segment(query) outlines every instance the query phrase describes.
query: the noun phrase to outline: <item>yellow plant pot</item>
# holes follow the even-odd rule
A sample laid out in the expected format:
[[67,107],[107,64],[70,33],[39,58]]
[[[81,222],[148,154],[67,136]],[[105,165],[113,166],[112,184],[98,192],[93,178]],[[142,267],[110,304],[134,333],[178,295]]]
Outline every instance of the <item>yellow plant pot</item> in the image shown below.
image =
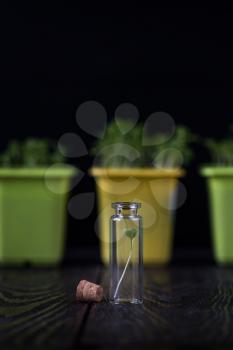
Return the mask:
[[171,257],[173,238],[173,224],[174,210],[170,210],[176,200],[178,178],[184,175],[183,169],[166,169],[142,168],[92,168],[90,174],[95,177],[97,189],[98,203],[98,219],[99,223],[101,259],[106,265],[109,260],[109,222],[110,216],[114,214],[111,205],[112,202],[121,201],[137,201],[142,203],[142,207],[140,210],[140,214],[143,218],[144,235],[143,246],[144,264],[164,264],[169,262]]

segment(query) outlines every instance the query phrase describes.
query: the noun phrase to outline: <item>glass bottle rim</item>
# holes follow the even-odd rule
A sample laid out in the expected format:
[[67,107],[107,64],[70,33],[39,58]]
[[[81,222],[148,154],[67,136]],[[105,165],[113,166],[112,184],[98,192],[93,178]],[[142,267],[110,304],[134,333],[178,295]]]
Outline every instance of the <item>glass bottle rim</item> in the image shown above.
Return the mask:
[[141,208],[141,203],[137,202],[113,202],[112,204],[112,208],[117,209],[134,209]]

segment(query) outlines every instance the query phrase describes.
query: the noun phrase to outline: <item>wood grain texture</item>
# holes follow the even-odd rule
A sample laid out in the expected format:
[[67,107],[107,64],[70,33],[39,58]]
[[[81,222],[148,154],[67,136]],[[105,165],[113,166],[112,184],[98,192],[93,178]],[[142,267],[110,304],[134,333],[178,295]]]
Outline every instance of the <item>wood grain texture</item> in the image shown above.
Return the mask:
[[75,288],[80,279],[87,278],[95,282],[98,275],[97,269],[91,268],[71,268],[63,270],[47,269],[0,269],[0,345],[1,349],[28,348],[32,349],[37,348],[55,349],[60,348],[68,349],[73,347],[78,341],[79,334],[83,325],[83,320],[88,310],[88,305],[76,302],[75,297]]
[[[52,269],[0,269],[0,349],[90,349],[94,348],[129,349],[160,349],[200,347],[219,349],[233,348],[233,268],[201,267],[178,267],[156,268],[145,271],[145,296],[143,305],[112,305],[106,300],[98,304],[83,304],[75,300],[75,286],[80,279],[88,279],[99,283],[100,273],[99,268],[69,268],[60,270]],[[108,285],[107,273],[103,271],[103,282],[106,292]]]
[[[174,267],[172,268],[160,268],[147,270],[145,274],[145,296],[143,305],[114,305],[104,302],[100,304],[93,304],[88,319],[81,343],[87,347],[97,346],[102,347],[116,346],[130,348],[134,345],[137,348],[145,348],[184,346],[202,346],[213,348],[233,347],[233,268],[201,267]],[[103,276],[103,283],[107,286],[108,280],[105,272]]]

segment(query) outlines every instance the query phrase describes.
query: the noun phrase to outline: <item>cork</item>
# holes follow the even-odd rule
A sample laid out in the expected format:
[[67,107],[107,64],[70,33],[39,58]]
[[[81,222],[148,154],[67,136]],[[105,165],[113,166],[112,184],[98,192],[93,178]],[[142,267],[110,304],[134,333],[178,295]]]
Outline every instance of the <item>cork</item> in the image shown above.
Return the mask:
[[81,280],[78,285],[76,289],[76,296],[77,300],[82,301],[86,301],[86,302],[90,301],[95,302],[100,302],[103,298],[103,289],[101,286],[91,282],[85,280]]

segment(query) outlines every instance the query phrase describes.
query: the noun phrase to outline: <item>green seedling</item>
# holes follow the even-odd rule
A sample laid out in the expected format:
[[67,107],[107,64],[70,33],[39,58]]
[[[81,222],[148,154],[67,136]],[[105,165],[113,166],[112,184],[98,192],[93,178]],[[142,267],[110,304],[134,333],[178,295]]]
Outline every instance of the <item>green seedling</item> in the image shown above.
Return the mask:
[[137,234],[137,230],[136,228],[132,228],[130,229],[126,228],[124,231],[125,236],[127,236],[130,240],[130,248],[129,255],[126,262],[124,269],[118,283],[114,294],[114,298],[116,298],[117,294],[123,279],[125,275],[127,269],[129,265],[133,251],[133,241]]
[[125,229],[125,235],[131,239],[132,240],[137,234],[137,229],[135,228],[131,228],[133,229]]

